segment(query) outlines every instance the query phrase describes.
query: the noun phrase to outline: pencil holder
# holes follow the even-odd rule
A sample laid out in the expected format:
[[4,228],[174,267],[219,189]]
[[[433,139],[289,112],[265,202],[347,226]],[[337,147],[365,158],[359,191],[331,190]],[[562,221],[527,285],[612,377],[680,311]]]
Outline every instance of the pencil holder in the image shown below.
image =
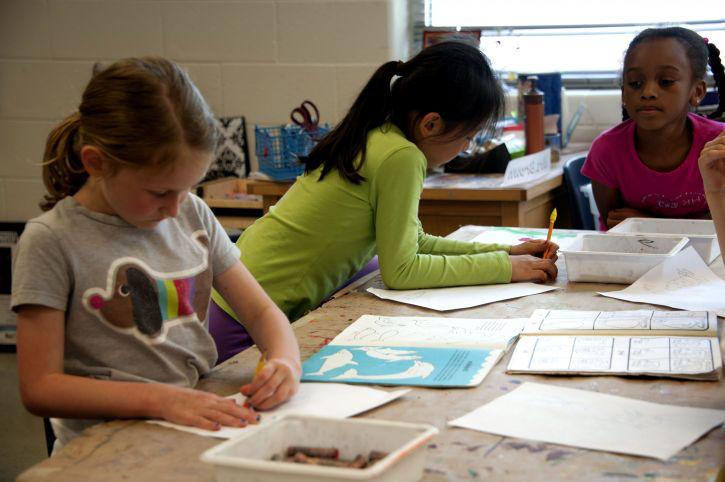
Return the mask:
[[266,127],[255,126],[255,139],[256,143],[255,150],[259,164],[259,170],[274,180],[293,180],[304,171],[304,165],[299,162],[299,157],[309,154],[316,142],[329,132],[329,125],[318,126],[314,131],[307,131],[299,126],[292,124]]

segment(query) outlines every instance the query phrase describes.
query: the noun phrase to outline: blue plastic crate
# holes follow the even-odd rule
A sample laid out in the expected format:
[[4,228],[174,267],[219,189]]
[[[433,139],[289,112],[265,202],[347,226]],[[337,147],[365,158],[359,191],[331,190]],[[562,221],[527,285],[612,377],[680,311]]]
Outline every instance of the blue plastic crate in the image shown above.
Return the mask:
[[299,162],[298,157],[308,155],[317,141],[330,131],[329,125],[319,126],[315,132],[307,132],[299,126],[292,124],[267,127],[255,126],[255,151],[259,164],[259,170],[274,180],[292,180],[304,172],[304,165]]

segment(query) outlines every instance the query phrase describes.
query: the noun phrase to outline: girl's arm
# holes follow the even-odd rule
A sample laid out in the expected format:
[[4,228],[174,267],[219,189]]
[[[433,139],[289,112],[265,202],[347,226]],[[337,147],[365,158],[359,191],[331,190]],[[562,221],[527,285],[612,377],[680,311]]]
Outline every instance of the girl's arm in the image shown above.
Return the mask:
[[[427,242],[425,236],[421,242],[418,214],[418,205],[425,175],[425,160],[418,151],[403,149],[391,155],[382,163],[371,182],[371,199],[374,212],[374,228],[382,278],[390,289],[413,289],[486,284],[549,279],[556,276],[553,260],[544,260],[531,256],[512,259],[506,249],[465,254],[439,254],[431,246],[420,246]],[[426,249],[437,254],[426,253]]]
[[255,375],[251,383],[241,387],[241,393],[248,397],[248,401],[254,408],[269,409],[287,400],[298,390],[301,373],[300,353],[297,342],[288,320],[242,263],[237,262],[229,269],[214,278],[214,287],[228,303],[266,357],[266,361],[261,371]]
[[714,222],[721,251],[725,255],[725,131],[713,140],[705,144],[704,148],[701,152],[698,162],[704,185],[706,197],[712,218]]
[[619,190],[610,188],[600,182],[592,180],[592,184],[595,200],[600,216],[604,223],[608,228],[612,228],[624,220],[630,217],[651,217],[651,215],[645,212],[626,206],[621,197]]
[[425,233],[420,223],[418,223],[418,252],[426,254],[471,254],[498,251],[504,251],[509,252],[511,246],[501,244],[468,242],[450,239]]
[[66,374],[63,368],[65,315],[62,311],[42,306],[26,305],[20,307],[18,314],[17,339],[18,367],[21,397],[26,408],[35,415],[71,418],[160,418],[176,423],[217,431],[221,425],[240,427],[256,420],[256,414],[252,411],[239,406],[232,401],[214,394],[157,383],[144,383],[100,380]]

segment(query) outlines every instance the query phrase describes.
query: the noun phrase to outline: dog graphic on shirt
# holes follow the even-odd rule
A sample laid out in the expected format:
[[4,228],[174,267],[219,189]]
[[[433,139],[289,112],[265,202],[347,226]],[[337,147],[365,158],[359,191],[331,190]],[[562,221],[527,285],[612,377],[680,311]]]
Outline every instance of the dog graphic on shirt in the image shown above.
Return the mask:
[[169,327],[188,322],[197,322],[205,318],[209,303],[209,291],[212,275],[208,262],[209,239],[205,231],[196,231],[190,236],[197,242],[204,253],[202,265],[178,272],[162,273],[154,270],[141,260],[131,257],[126,257],[115,260],[109,268],[106,288],[91,288],[85,291],[83,298],[84,307],[115,330],[135,336],[151,344],[164,343]]

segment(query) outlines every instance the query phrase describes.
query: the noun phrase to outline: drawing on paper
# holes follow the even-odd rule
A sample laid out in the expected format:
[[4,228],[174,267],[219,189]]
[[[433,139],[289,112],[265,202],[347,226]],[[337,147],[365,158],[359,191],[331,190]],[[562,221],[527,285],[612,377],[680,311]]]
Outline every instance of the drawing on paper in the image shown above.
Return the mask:
[[639,310],[602,312],[588,311],[551,310],[544,315],[539,326],[539,331],[577,330],[707,330],[709,326],[708,321],[708,313],[704,311],[667,311]]

